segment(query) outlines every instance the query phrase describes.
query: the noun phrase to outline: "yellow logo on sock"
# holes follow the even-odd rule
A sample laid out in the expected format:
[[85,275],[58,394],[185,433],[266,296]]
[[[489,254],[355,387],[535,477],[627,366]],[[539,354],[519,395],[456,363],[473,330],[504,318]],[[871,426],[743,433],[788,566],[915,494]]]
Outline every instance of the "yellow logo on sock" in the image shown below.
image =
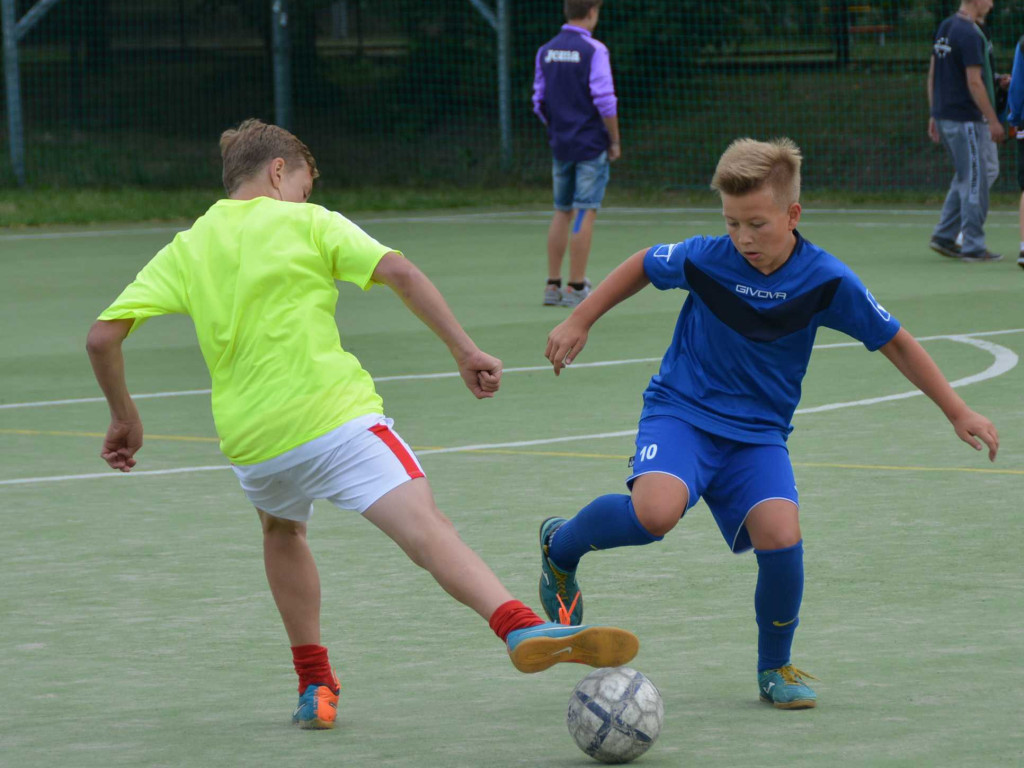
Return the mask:
[[772,624],[777,627],[785,627],[791,625],[798,619],[796,618],[792,619],[792,620],[785,622],[773,621]]

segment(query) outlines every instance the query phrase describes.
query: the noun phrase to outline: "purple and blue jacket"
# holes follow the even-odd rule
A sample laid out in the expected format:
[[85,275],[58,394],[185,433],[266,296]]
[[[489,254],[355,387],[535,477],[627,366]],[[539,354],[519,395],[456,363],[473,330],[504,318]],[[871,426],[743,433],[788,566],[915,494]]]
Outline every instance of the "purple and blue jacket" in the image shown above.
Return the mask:
[[539,49],[536,58],[532,108],[547,128],[550,143],[555,159],[563,162],[592,160],[608,149],[610,140],[602,118],[617,115],[617,105],[608,49],[583,28],[565,23],[559,34]]

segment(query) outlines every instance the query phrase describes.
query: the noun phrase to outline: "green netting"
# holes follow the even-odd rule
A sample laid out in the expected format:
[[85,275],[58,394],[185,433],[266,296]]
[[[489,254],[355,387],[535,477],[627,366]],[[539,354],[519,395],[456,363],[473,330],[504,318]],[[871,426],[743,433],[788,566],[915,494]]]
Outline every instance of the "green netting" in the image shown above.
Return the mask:
[[[805,187],[866,191],[943,188],[952,171],[942,149],[927,141],[925,84],[932,34],[939,20],[956,9],[956,0],[871,0],[845,5],[826,0],[606,0],[596,34],[610,49],[620,106],[624,158],[615,168],[615,184],[652,188],[704,188],[720,151],[736,135],[791,135],[806,151]],[[562,24],[561,0],[507,0],[510,33],[511,155],[502,163],[496,33],[469,0],[290,0],[293,80],[293,128],[314,149],[328,185],[547,184],[550,160],[542,128],[530,111],[534,53]],[[216,142],[220,130],[249,116],[275,119],[269,0],[61,0],[19,46],[28,178],[30,185],[214,185],[220,176]],[[1008,72],[1016,40],[1024,30],[1024,0],[998,0],[985,26],[995,43],[997,70]],[[7,121],[4,113],[0,185],[15,184],[7,149]],[[1013,163],[1010,147],[1002,148],[1004,167]],[[1012,188],[1012,173],[1004,173],[999,187]],[[19,17],[33,4],[19,0]]]

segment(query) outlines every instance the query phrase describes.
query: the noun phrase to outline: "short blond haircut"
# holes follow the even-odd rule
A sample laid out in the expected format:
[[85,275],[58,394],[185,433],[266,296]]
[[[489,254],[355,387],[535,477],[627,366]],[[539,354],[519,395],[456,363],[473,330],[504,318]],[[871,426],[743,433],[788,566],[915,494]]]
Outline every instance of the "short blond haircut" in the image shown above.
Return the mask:
[[798,202],[800,194],[802,155],[798,146],[789,138],[781,137],[766,142],[745,138],[734,140],[720,158],[711,182],[711,188],[721,194],[739,196],[767,187],[778,204],[785,207]]
[[244,121],[235,128],[225,130],[220,137],[220,147],[223,164],[223,184],[229,196],[244,182],[256,174],[265,164],[278,157],[285,160],[287,166],[303,161],[309,168],[312,178],[316,179],[319,175],[315,159],[307,146],[290,132],[280,127],[251,118]]

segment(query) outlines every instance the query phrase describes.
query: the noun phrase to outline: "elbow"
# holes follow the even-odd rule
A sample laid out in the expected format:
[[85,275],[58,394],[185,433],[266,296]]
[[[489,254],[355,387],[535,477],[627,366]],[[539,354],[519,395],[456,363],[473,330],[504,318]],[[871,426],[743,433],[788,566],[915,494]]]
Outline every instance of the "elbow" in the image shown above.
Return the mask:
[[104,343],[102,331],[99,326],[99,322],[93,324],[88,333],[85,346],[87,352],[90,357],[94,357],[102,352],[104,348]]
[[123,339],[125,334],[121,332],[120,323],[106,322],[101,320],[94,323],[90,329],[86,341],[86,349],[91,359],[100,356],[119,345]]

